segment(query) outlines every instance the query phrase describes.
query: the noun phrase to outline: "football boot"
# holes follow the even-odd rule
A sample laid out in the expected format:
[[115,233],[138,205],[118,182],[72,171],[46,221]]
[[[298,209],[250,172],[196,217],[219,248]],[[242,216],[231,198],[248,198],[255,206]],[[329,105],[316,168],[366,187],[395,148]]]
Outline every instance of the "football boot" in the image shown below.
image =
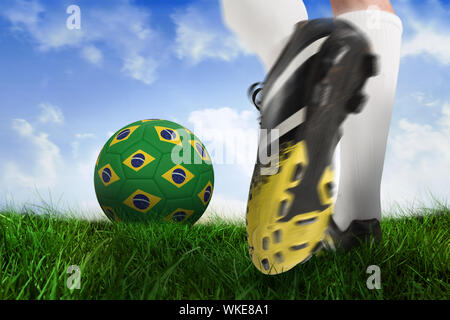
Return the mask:
[[290,39],[262,84],[251,86],[249,94],[260,113],[260,123],[261,131],[257,158],[251,182],[246,215],[247,236],[250,256],[257,269],[266,274],[278,274],[289,270],[298,264],[306,261],[323,246],[333,207],[334,174],[332,160],[335,148],[340,138],[340,126],[348,114],[360,112],[366,100],[362,90],[368,78],[375,75],[376,59],[366,38],[355,27],[341,20],[327,19],[317,19],[298,23]]
[[340,230],[339,228],[331,217],[327,231],[327,235],[323,244],[325,247],[333,250],[338,249],[348,250],[358,246],[362,243],[371,243],[369,242],[377,243],[382,240],[382,233],[380,223],[378,219],[358,220],[353,220],[345,230]]

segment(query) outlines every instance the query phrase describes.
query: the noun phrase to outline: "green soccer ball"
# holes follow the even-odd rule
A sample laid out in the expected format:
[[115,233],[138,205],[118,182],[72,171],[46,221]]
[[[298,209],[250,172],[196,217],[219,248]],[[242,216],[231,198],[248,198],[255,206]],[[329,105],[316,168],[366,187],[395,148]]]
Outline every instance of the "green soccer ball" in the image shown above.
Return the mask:
[[200,218],[206,209],[212,197],[214,182],[214,175],[212,163],[204,145],[191,131],[176,123],[164,120],[142,120],[128,125],[115,133],[105,144],[98,157],[95,168],[94,181],[96,195],[100,205],[107,217],[113,221],[142,222],[158,222],[169,221],[192,224]]

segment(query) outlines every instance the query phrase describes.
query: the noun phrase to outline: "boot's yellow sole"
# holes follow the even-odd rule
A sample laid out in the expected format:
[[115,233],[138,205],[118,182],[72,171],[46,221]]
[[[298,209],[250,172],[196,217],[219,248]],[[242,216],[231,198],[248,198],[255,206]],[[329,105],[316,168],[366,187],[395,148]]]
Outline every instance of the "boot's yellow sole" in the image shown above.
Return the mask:
[[278,166],[279,172],[273,175],[264,176],[258,175],[257,181],[252,184],[248,205],[247,221],[248,241],[252,260],[255,266],[262,272],[268,274],[278,274],[289,270],[296,265],[309,259],[316,248],[323,239],[331,215],[333,211],[333,200],[326,187],[333,181],[333,171],[327,166],[317,186],[317,190],[321,203],[326,209],[322,211],[301,212],[293,218],[286,222],[279,221],[289,209],[294,200],[295,196],[290,190],[298,186],[301,182],[302,178],[301,174],[297,175],[297,171],[300,166],[306,172],[308,165],[308,154],[305,141],[301,141],[294,145],[286,148],[280,153],[280,161]]

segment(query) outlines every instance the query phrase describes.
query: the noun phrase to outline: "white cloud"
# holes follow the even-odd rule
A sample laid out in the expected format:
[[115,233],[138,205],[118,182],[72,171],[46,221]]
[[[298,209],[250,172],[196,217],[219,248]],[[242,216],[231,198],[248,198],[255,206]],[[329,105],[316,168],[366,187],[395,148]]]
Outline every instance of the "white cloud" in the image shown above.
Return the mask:
[[203,7],[201,9],[194,6],[190,6],[185,9],[177,12],[172,15],[172,19],[176,26],[175,52],[179,59],[188,59],[191,63],[195,64],[207,59],[218,59],[230,61],[247,52],[239,42],[236,37],[229,32],[223,27],[218,27],[217,19],[221,19],[220,16]]
[[92,45],[88,45],[82,49],[82,55],[86,60],[95,65],[99,65],[101,64],[103,59],[103,55],[101,51],[99,49]]
[[191,112],[188,117],[188,121],[191,125],[190,129],[194,132],[205,145],[212,159],[216,177],[214,194],[210,204],[201,221],[206,221],[218,215],[224,218],[234,220],[242,220],[245,215],[246,203],[251,176],[256,157],[257,149],[258,126],[257,115],[253,109],[239,111],[226,107],[214,109],[210,108],[202,109]]
[[432,108],[430,107],[434,107],[440,105],[441,103],[440,99],[437,99],[432,96],[421,91],[416,91],[409,95],[419,104]]
[[195,64],[207,59],[217,59],[230,61],[248,52],[235,36],[228,31],[222,24],[217,22],[221,19],[218,9],[204,3],[200,6],[190,6],[186,9],[175,12],[171,17],[176,27],[176,36],[172,49],[164,44],[158,33],[150,27],[150,13],[148,9],[136,6],[128,1],[121,1],[101,8],[97,7],[87,8],[80,4],[82,19],[81,29],[68,30],[65,26],[65,20],[68,16],[64,10],[53,10],[43,2],[38,0],[28,1],[20,0],[5,9],[0,14],[10,21],[13,31],[30,38],[36,47],[41,51],[73,49],[78,50],[82,58],[96,66],[100,66],[111,55],[117,55],[123,64],[117,69],[126,75],[147,85],[152,84],[157,78],[157,70],[159,66],[167,56],[159,53],[172,51],[179,59],[186,59],[191,63]]
[[95,137],[95,135],[91,133],[79,133],[74,136],[78,139],[90,139]]
[[404,41],[402,45],[402,57],[419,55],[421,54],[425,54],[435,58],[439,62],[444,65],[450,65],[450,34],[446,31],[437,29],[423,24],[416,29],[413,37]]
[[57,184],[58,177],[57,170],[61,167],[62,161],[59,148],[51,141],[46,133],[40,132],[36,132],[31,124],[27,121],[23,119],[14,119],[12,122],[12,129],[25,141],[24,145],[28,144],[31,148],[31,153],[27,158],[29,165],[22,169],[16,162],[11,161],[7,161],[4,166],[3,172],[2,183],[9,188],[24,190],[32,188],[46,188],[53,187]]
[[434,107],[440,104],[440,100],[437,99],[437,100],[430,101],[425,103],[425,106],[430,107]]
[[193,125],[193,132],[202,140],[211,156],[214,164],[229,164],[236,165],[241,170],[240,174],[244,173],[246,176],[250,176],[256,159],[258,130],[257,114],[253,111],[247,110],[239,112],[227,107],[216,109],[204,109],[191,112],[187,121]]
[[[442,116],[438,121],[439,125],[443,128],[447,135],[450,134],[450,102],[449,104],[448,102],[444,104],[442,108]],[[448,140],[447,139],[448,146],[450,145],[450,141]]]
[[85,36],[83,30],[68,30],[61,22],[65,23],[61,16],[45,14],[45,21],[42,16],[46,13],[45,7],[38,1],[28,1],[18,0],[9,8],[3,10],[3,15],[13,24],[13,30],[18,32],[29,33],[37,45],[39,50],[45,51],[66,46],[74,46],[79,44]]
[[39,116],[39,121],[42,123],[52,123],[61,124],[64,122],[64,118],[63,114],[61,110],[58,106],[53,105],[49,103],[42,103],[38,106],[41,110],[41,112]]
[[78,158],[79,157],[79,153],[80,143],[83,141],[81,140],[91,139],[95,138],[95,135],[91,133],[77,133],[75,136],[76,140],[71,143],[72,150],[72,154],[74,158]]
[[392,134],[388,146],[388,154],[384,171],[382,188],[384,205],[394,201],[401,203],[409,203],[414,200],[425,203],[430,200],[428,192],[430,192],[439,198],[447,201],[450,196],[450,189],[447,184],[450,172],[450,103],[445,103],[441,109],[441,115],[435,124],[421,124],[402,118],[396,125],[398,133]]
[[93,10],[87,27],[93,33],[92,37],[98,42],[102,43],[117,53],[122,61],[121,71],[128,76],[149,85],[155,81],[157,77],[157,69],[161,60],[165,60],[159,55],[156,55],[159,49],[158,44],[160,40],[158,33],[151,29],[149,25],[150,21],[150,12],[146,9],[134,6],[126,1],[118,5],[114,6],[108,6],[110,9]]
[[[26,154],[26,158],[18,160],[16,154],[8,160],[8,154],[5,155],[5,160],[0,165],[0,192],[6,200],[16,204],[24,204],[41,207],[50,207],[63,213],[72,213],[80,218],[91,219],[105,219],[96,199],[92,177],[94,173],[94,165],[101,146],[95,145],[86,145],[78,151],[79,155],[76,159],[64,158],[61,153],[60,149],[50,138],[48,134],[38,130],[25,119],[13,119],[11,127],[21,141],[20,148],[16,148],[16,152]],[[76,134],[76,141],[80,142],[95,137],[91,134]]]
[[3,15],[7,17],[13,24],[15,28],[20,29],[24,26],[28,28],[33,27],[37,24],[39,19],[39,15],[45,11],[43,7],[37,2],[29,2],[21,0],[17,0],[14,7],[3,10]]
[[418,92],[414,92],[411,94],[411,98],[412,96],[418,103],[422,103],[424,101],[425,97],[425,93],[420,91],[416,91]]
[[156,72],[157,65],[156,61],[151,58],[145,58],[139,55],[137,56],[129,57],[125,59],[122,71],[134,79],[139,80],[148,85],[152,83],[156,80]]
[[122,66],[118,70],[129,76],[146,84],[151,84],[156,78],[157,60],[152,56],[156,56],[155,48],[159,40],[158,34],[149,27],[150,13],[147,9],[135,6],[127,1],[116,2],[107,6],[85,9],[85,6],[81,5],[82,23],[81,29],[68,30],[65,26],[65,20],[68,16],[64,10],[52,10],[36,0],[32,1],[19,0],[12,6],[0,13],[8,19],[12,25],[12,30],[30,37],[38,49],[42,51],[54,50],[73,49],[79,50],[81,56],[90,63],[100,66],[105,58],[103,53],[116,54],[122,62]]
[[412,36],[404,38],[402,45],[402,57],[424,55],[432,58],[444,65],[450,65],[450,36],[448,23],[448,17],[449,11],[441,5],[439,1],[429,0],[423,3],[426,5],[426,12],[419,11],[422,9],[410,1],[403,1],[395,4],[397,10],[404,23],[412,32]]
[[34,130],[31,124],[25,120],[23,119],[13,119],[12,123],[12,127],[14,131],[15,131],[20,134],[18,135],[25,136],[30,136],[32,135]]

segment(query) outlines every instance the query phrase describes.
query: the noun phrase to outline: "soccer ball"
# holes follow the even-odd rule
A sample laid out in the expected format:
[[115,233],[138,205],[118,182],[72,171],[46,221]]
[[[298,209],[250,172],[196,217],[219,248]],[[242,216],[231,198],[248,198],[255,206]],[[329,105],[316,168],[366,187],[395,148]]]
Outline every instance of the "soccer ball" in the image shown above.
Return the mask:
[[200,218],[206,209],[212,197],[214,182],[214,175],[212,163],[204,145],[192,132],[178,124],[170,121],[156,119],[139,121],[128,125],[115,133],[105,144],[98,157],[95,168],[94,181],[96,195],[100,205],[107,217],[112,221],[143,222],[158,222],[169,221],[192,224]]

